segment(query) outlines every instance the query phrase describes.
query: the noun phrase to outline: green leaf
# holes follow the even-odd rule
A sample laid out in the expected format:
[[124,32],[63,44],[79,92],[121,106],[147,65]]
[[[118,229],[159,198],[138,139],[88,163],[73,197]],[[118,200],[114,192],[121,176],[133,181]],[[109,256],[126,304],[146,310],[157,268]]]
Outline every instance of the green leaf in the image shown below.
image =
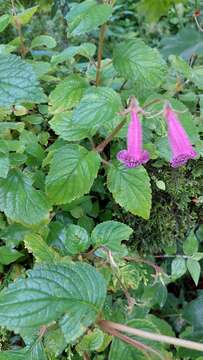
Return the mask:
[[141,216],[145,219],[149,219],[151,204],[151,190],[150,183],[148,175],[146,171],[142,166],[135,168],[129,169],[118,163],[111,166],[109,172],[108,171],[107,183],[109,191],[112,192],[114,198],[117,203],[128,211],[135,215]]
[[46,355],[45,352],[43,345],[41,341],[37,341],[31,348],[25,348],[21,350],[15,351],[8,351],[0,352],[0,360],[48,360]]
[[166,186],[164,181],[160,180],[157,180],[156,183],[157,188],[164,191],[166,190]]
[[120,250],[119,249],[121,245],[121,241],[126,240],[128,240],[133,231],[133,229],[126,225],[122,223],[115,221],[105,221],[105,222],[98,224],[94,229],[91,235],[91,239],[94,246],[98,247],[103,245],[107,246],[110,250],[115,251],[115,252]]
[[[47,331],[44,337],[44,343],[46,351],[56,357],[60,355],[65,349],[67,345],[66,341],[60,328],[56,328],[58,329],[51,329]],[[54,357],[53,360],[55,359]]]
[[87,352],[94,351],[98,350],[101,346],[103,342],[104,338],[104,334],[101,330],[96,328],[91,332],[84,336],[78,344],[76,348],[79,353],[82,352]]
[[8,175],[7,179],[0,179],[0,210],[5,212],[6,216],[15,221],[27,226],[31,226],[38,225],[45,222],[48,222],[49,211],[50,207],[46,198],[44,194],[40,191],[33,188],[30,178],[21,172],[16,170],[11,170]]
[[10,248],[6,246],[0,246],[0,263],[4,265],[8,265],[13,262],[14,262],[18,259],[24,255],[20,253],[20,252],[14,249]]
[[29,230],[30,229],[26,228],[20,224],[14,224],[11,224],[3,229],[0,234],[1,239],[5,241],[7,246],[14,247],[14,246],[18,246],[20,242],[22,242],[25,236]]
[[55,48],[57,44],[56,43],[55,39],[53,37],[46,35],[41,35],[37,36],[33,39],[31,44],[31,48],[38,48],[45,47],[49,49]]
[[65,237],[63,243],[65,248],[65,252],[69,255],[73,256],[74,255],[79,254],[83,252],[89,248],[90,242],[89,236],[86,230],[83,228],[77,225],[72,224],[65,229],[65,234],[64,232]]
[[10,162],[9,163],[9,158],[8,154],[5,154],[0,152],[0,178],[6,178],[8,174]]
[[191,231],[189,235],[185,241],[184,240],[183,246],[183,250],[185,255],[191,256],[195,253],[197,253],[199,245],[198,241],[195,235],[194,231]]
[[62,112],[60,113],[55,115],[49,122],[51,129],[58,135],[63,139],[71,142],[73,141],[77,141],[83,139],[88,136],[88,129],[86,128],[81,128],[83,127],[78,124],[77,125],[73,123],[72,117],[72,113],[70,112]]
[[182,276],[186,273],[187,269],[186,267],[186,263],[184,259],[185,258],[179,257],[175,258],[172,262],[171,269],[172,273],[171,273],[173,278],[176,279],[180,278]]
[[203,330],[203,318],[202,314],[203,302],[203,298],[202,293],[198,298],[192,301],[185,306],[183,313],[183,318],[191,324],[192,324],[195,333],[196,330],[197,331]]
[[56,65],[65,61],[69,61],[75,57],[73,56],[79,55],[89,59],[93,57],[96,51],[96,47],[94,44],[90,43],[84,43],[79,46],[71,46],[64,50],[60,53],[51,57],[51,63],[53,63],[53,65]]
[[10,55],[0,55],[0,106],[5,107],[25,102],[35,103],[39,103],[44,101],[45,97],[41,89],[38,85],[38,82],[35,74],[31,66],[24,61],[18,56],[8,54]]
[[73,319],[70,314],[74,313],[77,314],[77,321],[73,324],[84,332],[86,328],[82,326],[88,317],[88,324],[94,321],[104,302],[106,291],[105,283],[101,275],[90,265],[78,263],[64,265],[60,264],[56,265],[51,264],[47,265],[41,265],[28,272],[28,279],[18,279],[7,288],[0,293],[0,325],[5,327],[18,333],[27,328],[45,325],[60,318],[62,314],[67,313],[66,317],[70,316],[69,323]]
[[26,359],[27,354],[26,353],[24,350],[21,350],[17,351],[4,351],[0,352],[0,360],[28,360],[30,359]]
[[25,246],[28,250],[29,252],[33,253],[34,256],[37,262],[43,262],[52,263],[52,262],[60,260],[60,258],[59,254],[55,251],[44,241],[40,235],[31,233],[29,233],[25,236],[24,240]]
[[66,145],[61,147],[54,152],[51,162],[50,170],[46,179],[46,187],[47,193],[51,201],[55,204],[62,204],[69,203],[74,200],[79,198],[89,191],[91,187],[99,169],[100,163],[100,158],[98,154],[93,151],[89,151],[84,148],[80,146],[75,144],[76,145]]
[[74,36],[89,32],[95,29],[99,26],[105,23],[111,15],[113,10],[112,6],[105,4],[99,4],[94,0],[87,0],[79,4],[75,4],[71,9],[67,16],[67,19],[70,31]]
[[156,49],[153,49],[146,45],[142,40],[138,39],[133,40],[129,40],[119,44],[115,47],[113,61],[115,68],[121,76],[128,80],[132,80],[136,82],[136,86],[137,85],[147,88],[158,88],[163,81],[165,76],[166,66],[164,61],[161,56]]
[[89,134],[94,135],[97,131],[101,127],[110,122],[116,117],[118,112],[121,111],[122,106],[120,97],[112,88],[103,87],[93,88],[93,87],[89,90],[88,90],[81,100],[79,104],[76,108],[73,113],[73,123],[75,126],[80,125],[82,128],[86,128],[89,132]]
[[51,112],[59,112],[67,110],[72,108],[79,102],[88,86],[88,84],[86,80],[78,75],[73,74],[69,76],[69,77],[58,84],[55,89],[51,92],[50,97]]
[[36,12],[37,11],[39,6],[38,5],[27,9],[26,9],[22,12],[18,14],[16,15],[18,16],[13,16],[13,20],[12,21],[14,25],[17,22],[21,24],[22,25],[26,25],[31,20],[33,16]]
[[1,16],[0,17],[0,32],[4,31],[4,30],[9,24],[11,20],[11,16],[9,14],[5,14]]
[[199,55],[203,53],[203,49],[202,34],[194,27],[190,25],[186,25],[188,26],[181,28],[181,30],[175,35],[168,37],[163,38],[160,44],[164,47],[161,50],[162,54],[167,57],[168,56],[172,54],[179,55],[180,55],[185,59],[189,59],[194,53]]
[[146,18],[146,21],[150,22],[154,22],[159,20],[163,15],[167,15],[168,11],[172,5],[176,4],[177,3],[183,2],[183,0],[142,0],[138,2],[137,6],[138,12]]
[[199,281],[201,270],[201,269],[200,265],[198,261],[192,259],[188,259],[187,262],[187,268],[191,276],[194,281],[196,286],[197,286]]

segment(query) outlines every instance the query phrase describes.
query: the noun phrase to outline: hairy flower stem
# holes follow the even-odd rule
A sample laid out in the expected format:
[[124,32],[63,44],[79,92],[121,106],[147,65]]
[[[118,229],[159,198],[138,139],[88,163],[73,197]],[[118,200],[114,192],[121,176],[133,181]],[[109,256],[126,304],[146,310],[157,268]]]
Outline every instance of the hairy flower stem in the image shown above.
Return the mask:
[[126,332],[133,335],[141,337],[146,339],[153,340],[158,342],[165,343],[172,345],[186,348],[199,351],[203,351],[203,344],[188,340],[184,340],[182,339],[164,335],[158,334],[153,333],[130,327],[126,325],[121,324],[105,320],[101,320],[99,323],[99,326],[104,328],[104,327],[117,330],[117,331]]
[[[115,136],[121,129],[125,124],[127,121],[127,119],[124,119],[119,123],[109,136],[100,143],[95,149],[97,152],[101,153],[108,144],[112,141]],[[161,101],[160,99],[155,99],[150,102],[144,105],[143,108],[143,109],[148,107],[148,106],[152,105]],[[124,112],[125,114],[125,111]]]
[[87,352],[84,352],[83,355],[83,359],[86,360],[90,360],[90,358]]
[[103,331],[108,333],[113,336],[118,338],[124,342],[131,345],[135,348],[141,350],[145,355],[146,359],[150,358],[147,353],[148,352],[154,353],[155,354],[160,358],[163,360],[163,358],[160,353],[156,351],[152,348],[149,346],[144,344],[121,333],[114,328],[110,326],[110,322],[105,320],[101,320],[103,321],[99,321],[98,325]]
[[16,18],[14,21],[16,29],[17,30],[20,41],[20,53],[22,57],[26,57],[25,56],[27,52],[27,50],[24,44],[23,34],[22,33],[21,24],[17,17],[17,16],[14,0],[11,0],[11,2],[13,14]]
[[99,86],[100,82],[100,74],[101,66],[102,56],[104,40],[106,28],[106,24],[103,24],[100,29],[99,39],[98,50],[97,62],[96,75],[96,86]]

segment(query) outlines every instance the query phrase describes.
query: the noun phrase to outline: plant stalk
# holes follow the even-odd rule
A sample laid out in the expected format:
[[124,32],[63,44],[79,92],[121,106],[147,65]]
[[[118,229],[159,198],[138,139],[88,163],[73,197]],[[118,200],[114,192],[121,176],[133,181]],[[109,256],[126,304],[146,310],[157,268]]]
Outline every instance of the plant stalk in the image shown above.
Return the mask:
[[129,327],[129,326],[109,321],[105,320],[103,320],[99,322],[99,326],[117,330],[122,332],[126,332],[133,335],[163,343],[166,343],[170,345],[178,346],[190,349],[199,351],[203,351],[203,344],[188,340],[186,340],[169,336],[158,334],[153,333],[134,328]]
[[100,74],[102,58],[103,48],[105,34],[106,28],[106,24],[103,24],[100,29],[99,39],[98,50],[97,62],[96,75],[96,86],[99,86],[100,82]]

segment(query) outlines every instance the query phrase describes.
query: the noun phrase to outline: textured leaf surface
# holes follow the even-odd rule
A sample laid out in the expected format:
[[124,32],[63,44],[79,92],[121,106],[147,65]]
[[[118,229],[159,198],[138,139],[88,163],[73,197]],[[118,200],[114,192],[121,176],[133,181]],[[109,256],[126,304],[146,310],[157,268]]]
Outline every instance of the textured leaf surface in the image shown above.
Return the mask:
[[0,106],[4,107],[24,102],[39,103],[44,100],[44,95],[41,89],[38,85],[36,75],[31,66],[24,61],[19,57],[15,55],[0,55]]
[[127,79],[135,81],[137,85],[153,88],[159,87],[164,78],[166,69],[165,64],[161,56],[156,49],[153,49],[146,45],[143,41],[139,39],[130,40],[120,44],[115,48],[113,61],[116,69],[120,75]]
[[79,102],[85,91],[88,85],[87,81],[78,75],[70,75],[68,78],[58,84],[55,89],[51,92],[50,97],[51,112],[52,111],[58,111],[56,112],[64,111],[73,107]]
[[54,38],[50,36],[46,35],[38,35],[40,36],[36,36],[32,41],[31,46],[32,48],[45,47],[51,49],[55,47],[56,47],[56,42]]
[[83,252],[89,247],[90,243],[89,235],[85,229],[77,225],[72,224],[66,229],[65,234],[65,238],[63,243],[65,247],[65,251],[67,252],[67,255],[75,255]]
[[41,341],[37,341],[29,350],[29,348],[25,348],[21,350],[12,351],[8,351],[0,352],[0,360],[48,360],[46,355],[45,352],[43,345]]
[[146,171],[143,167],[134,168],[130,169],[126,168],[120,164],[117,163],[111,167],[109,171],[107,180],[109,191],[112,192],[114,198],[117,203],[128,211],[135,215],[137,215],[147,219],[149,218],[151,205],[151,190],[150,183],[148,175]]
[[50,207],[46,198],[44,194],[40,191],[33,188],[30,178],[21,172],[15,170],[11,170],[8,175],[7,179],[0,179],[0,210],[4,212],[8,217],[14,221],[19,222],[23,224],[28,226],[37,225],[43,222],[48,222],[49,209]]
[[100,158],[98,154],[93,151],[89,151],[82,147],[78,145],[66,145],[61,147],[55,152],[51,161],[50,170],[46,179],[46,187],[48,195],[51,201],[56,204],[63,204],[68,203],[80,197],[89,191],[97,174],[100,164]]
[[51,263],[60,259],[60,257],[57,252],[52,249],[43,239],[40,235],[30,233],[25,236],[24,240],[25,246],[28,250],[29,252],[33,253],[34,256],[37,262],[44,262]]
[[8,154],[2,153],[0,151],[0,178],[6,178],[9,170],[9,163],[10,165]]
[[86,32],[89,32],[95,29],[99,26],[106,22],[112,13],[112,6],[105,4],[99,4],[94,0],[86,0],[80,4],[72,7],[72,8],[68,14],[67,17],[69,28],[73,35],[79,35]]
[[66,312],[68,317],[70,314],[70,321],[72,320],[71,315],[74,311],[77,316],[77,323],[74,325],[80,327],[80,323],[84,321],[87,313],[91,314],[88,321],[94,321],[97,314],[103,304],[105,298],[106,290],[104,281],[101,275],[90,265],[78,263],[66,265],[55,265],[51,264],[38,266],[28,272],[28,279],[19,279],[1,292],[0,297],[0,325],[19,332],[26,328],[43,325],[57,319]]
[[87,128],[83,128],[80,124],[75,124],[72,119],[72,113],[70,112],[62,112],[60,113],[55,115],[49,123],[52,130],[63,139],[69,141],[77,141],[87,137],[89,132]]
[[189,25],[185,26],[187,27],[180,28],[182,29],[175,35],[168,37],[163,38],[161,42],[161,44],[163,47],[161,51],[162,54],[167,57],[171,54],[180,55],[185,59],[189,59],[192,55],[194,53],[198,54],[202,54],[203,53],[203,49],[202,34],[195,28]]
[[79,46],[71,46],[64,50],[60,53],[52,57],[51,62],[52,63],[55,65],[62,62],[71,60],[75,55],[80,55],[86,58],[90,59],[94,55],[96,51],[96,47],[94,44],[90,43],[84,43]]
[[115,251],[119,250],[120,244],[121,246],[121,241],[126,240],[128,240],[133,231],[130,227],[122,223],[115,221],[105,221],[105,222],[98,224],[94,229],[91,235],[91,238],[92,242],[95,246],[99,246],[103,245],[107,246],[110,250]]
[[104,87],[98,88],[91,88],[83,97],[73,113],[73,123],[87,129],[89,133],[94,134],[97,130],[99,128],[103,126],[107,123],[111,122],[116,115],[121,109],[121,100],[119,95],[112,89]]

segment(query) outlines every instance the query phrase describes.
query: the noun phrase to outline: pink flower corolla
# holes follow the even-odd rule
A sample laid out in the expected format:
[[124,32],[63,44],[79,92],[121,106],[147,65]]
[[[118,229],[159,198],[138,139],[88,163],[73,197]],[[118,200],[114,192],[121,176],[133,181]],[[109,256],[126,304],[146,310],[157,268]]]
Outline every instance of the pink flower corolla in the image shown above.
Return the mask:
[[128,127],[127,142],[127,150],[121,150],[117,155],[117,159],[123,163],[126,167],[131,168],[136,167],[142,164],[147,162],[149,159],[149,155],[147,151],[143,149],[142,131],[142,127],[138,116],[138,109],[136,105],[132,106],[130,110],[131,116],[131,120]]
[[194,149],[186,132],[182,126],[176,114],[172,108],[169,103],[167,103],[164,110],[164,115],[165,115],[168,127],[168,138],[172,153],[172,158],[170,162],[171,166],[175,168],[186,164],[189,159],[194,159],[197,155],[197,153]]

